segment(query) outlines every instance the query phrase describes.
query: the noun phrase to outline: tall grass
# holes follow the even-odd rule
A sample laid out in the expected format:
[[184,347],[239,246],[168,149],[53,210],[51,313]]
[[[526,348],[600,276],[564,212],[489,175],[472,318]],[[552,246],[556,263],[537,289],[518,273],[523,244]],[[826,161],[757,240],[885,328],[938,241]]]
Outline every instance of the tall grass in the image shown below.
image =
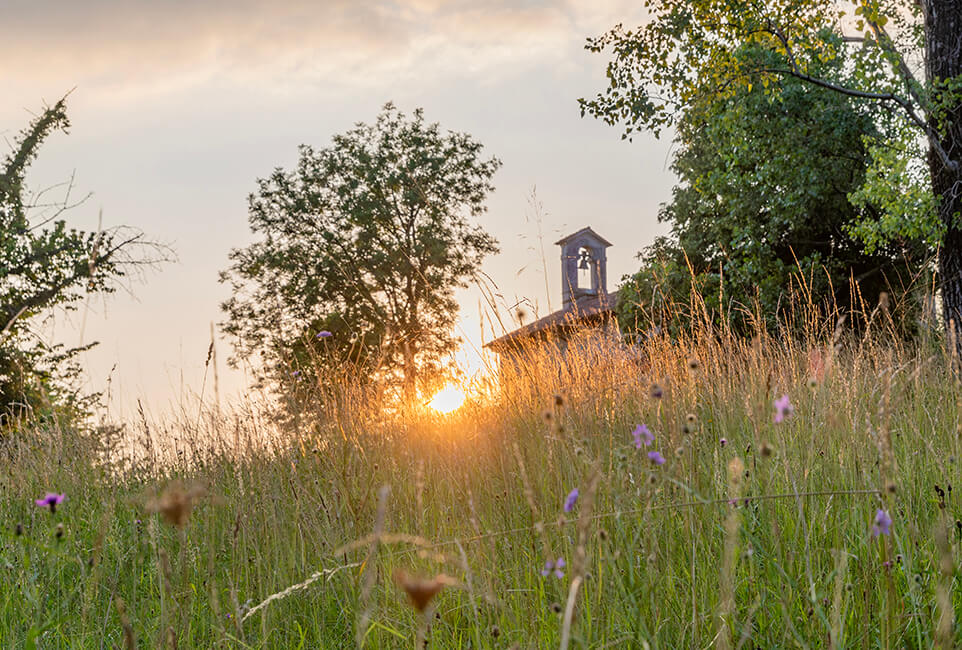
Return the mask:
[[[958,497],[962,390],[947,356],[931,343],[908,346],[885,332],[881,311],[856,336],[820,320],[803,336],[739,338],[706,325],[683,337],[651,336],[630,350],[614,345],[574,346],[565,360],[545,348],[527,351],[526,361],[475,387],[472,400],[449,417],[414,408],[386,414],[339,386],[346,408],[325,413],[304,430],[279,432],[255,403],[159,423],[148,418],[94,435],[37,428],[3,441],[0,492],[0,647],[372,647],[631,647],[952,647],[959,644],[957,573],[962,510]],[[47,490],[67,494],[54,514],[32,503]],[[656,435],[650,447],[636,448],[631,431],[642,422]],[[788,394],[795,412],[776,424],[774,400]],[[892,516],[890,535],[872,532],[879,509]],[[171,524],[170,503],[188,509],[184,527]],[[420,593],[439,590],[423,611],[411,605]],[[577,486],[581,495],[571,512],[563,512],[564,498]],[[649,461],[649,450],[664,455],[662,466]]]

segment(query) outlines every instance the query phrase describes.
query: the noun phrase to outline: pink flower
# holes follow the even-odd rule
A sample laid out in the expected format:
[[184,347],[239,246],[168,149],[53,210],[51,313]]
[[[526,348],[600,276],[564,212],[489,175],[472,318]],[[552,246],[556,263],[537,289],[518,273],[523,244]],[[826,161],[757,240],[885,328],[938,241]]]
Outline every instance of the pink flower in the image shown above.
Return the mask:
[[65,494],[50,493],[46,493],[42,499],[36,499],[34,504],[40,507],[48,507],[53,515],[56,510],[56,506],[63,502],[65,498]]
[[879,509],[876,514],[872,528],[873,537],[890,534],[890,528],[893,522],[892,518],[890,516],[886,511]]
[[794,408],[787,393],[780,398],[775,400],[774,405],[775,408],[774,421],[777,425],[785,420],[785,419],[793,414]]
[[654,440],[654,436],[644,424],[638,424],[632,433],[634,439],[636,448],[640,449],[643,446],[650,446]]
[[546,577],[553,572],[556,578],[560,579],[564,577],[564,573],[562,569],[565,567],[565,562],[563,558],[559,558],[553,562],[550,560],[546,561],[545,565],[541,572],[542,576]]

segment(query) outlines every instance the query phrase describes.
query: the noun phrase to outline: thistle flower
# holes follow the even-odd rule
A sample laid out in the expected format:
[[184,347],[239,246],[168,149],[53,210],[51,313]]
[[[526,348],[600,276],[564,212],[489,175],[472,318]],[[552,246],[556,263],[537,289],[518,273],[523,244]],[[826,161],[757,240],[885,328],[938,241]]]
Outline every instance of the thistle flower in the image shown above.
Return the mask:
[[890,534],[890,528],[893,521],[889,514],[885,510],[879,509],[876,514],[872,528],[872,533],[873,537],[877,537],[880,535],[886,535]]
[[35,499],[35,505],[39,507],[48,507],[52,515],[56,510],[56,506],[63,502],[65,498],[65,494],[50,493],[46,493],[42,499]]
[[657,451],[652,451],[647,454],[650,461],[654,464],[660,466],[666,462],[665,458]]
[[564,512],[569,513],[573,510],[579,496],[579,492],[578,488],[574,488],[567,496],[564,503]]
[[564,577],[563,569],[566,565],[565,560],[560,557],[555,561],[547,560],[541,572],[542,577],[546,577],[553,572],[556,578],[560,579]]
[[654,440],[654,436],[644,424],[639,424],[632,432],[634,439],[636,448],[640,449],[643,446],[650,446]]
[[785,420],[785,419],[793,414],[794,408],[787,393],[780,398],[775,400],[774,405],[775,410],[774,421],[777,425]]

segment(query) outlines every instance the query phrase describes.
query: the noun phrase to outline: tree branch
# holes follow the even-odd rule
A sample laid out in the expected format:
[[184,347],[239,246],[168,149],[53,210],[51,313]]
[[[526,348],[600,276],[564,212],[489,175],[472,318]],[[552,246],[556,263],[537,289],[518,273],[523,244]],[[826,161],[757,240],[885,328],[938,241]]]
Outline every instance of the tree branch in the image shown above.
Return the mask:
[[880,93],[849,88],[830,81],[809,75],[803,71],[797,62],[787,37],[769,22],[767,30],[780,41],[785,50],[790,66],[790,70],[770,69],[763,69],[759,71],[783,75],[789,75],[817,86],[852,97],[877,101],[894,103],[901,107],[908,119],[925,133],[931,148],[936,152],[943,164],[951,170],[958,171],[959,163],[953,160],[942,146],[937,134],[931,127],[917,112],[911,101],[892,93]]

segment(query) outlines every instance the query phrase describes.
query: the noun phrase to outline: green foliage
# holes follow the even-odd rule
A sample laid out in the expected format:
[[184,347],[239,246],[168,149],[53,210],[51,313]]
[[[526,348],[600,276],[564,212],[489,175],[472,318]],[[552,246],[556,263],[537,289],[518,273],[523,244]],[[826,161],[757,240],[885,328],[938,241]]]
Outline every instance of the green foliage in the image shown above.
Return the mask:
[[33,329],[38,318],[54,309],[73,310],[85,295],[112,292],[134,267],[159,261],[163,248],[144,240],[141,233],[128,228],[86,231],[69,228],[62,216],[69,207],[69,183],[62,203],[44,204],[44,192],[31,194],[25,180],[28,167],[36,159],[40,146],[49,135],[58,130],[66,131],[69,126],[64,99],[47,108],[19,135],[0,169],[0,431],[13,426],[24,416],[35,420],[51,417],[74,419],[84,412],[89,402],[72,387],[79,371],[72,358],[83,349],[46,344]]
[[849,198],[866,216],[851,223],[849,231],[853,237],[865,245],[866,252],[871,253],[894,242],[917,242],[931,250],[937,249],[944,229],[928,179],[928,174],[922,142],[915,131],[903,124],[892,129],[893,137],[885,142],[874,138],[867,138],[865,143],[871,158],[862,185],[851,192]]
[[[850,187],[853,202],[862,209],[858,220],[849,223],[846,230],[865,244],[870,254],[888,246],[902,247],[908,242],[930,245],[941,236],[946,222],[938,216],[921,146],[922,140],[943,153],[934,125],[951,118],[955,93],[948,100],[916,79],[907,62],[920,55],[924,39],[920,3],[857,0],[850,9],[828,0],[787,0],[774,3],[743,3],[724,0],[653,0],[646,3],[653,13],[650,22],[631,31],[619,25],[600,37],[589,39],[587,49],[597,52],[611,51],[612,58],[607,67],[608,87],[592,99],[580,99],[582,112],[624,127],[623,138],[642,128],[656,132],[685,120],[704,103],[712,104],[761,87],[766,94],[779,95],[790,85],[793,93],[808,91],[831,105],[833,93],[852,99],[853,109],[870,116],[875,128],[866,131],[871,162],[864,184]],[[743,56],[747,50],[755,50],[755,56]],[[854,146],[860,157],[864,145]],[[857,34],[842,32],[855,27]]]
[[[388,103],[373,124],[360,123],[346,133],[334,136],[332,146],[319,150],[302,145],[298,165],[292,170],[276,169],[249,198],[249,223],[259,241],[230,253],[231,265],[220,277],[234,292],[222,306],[228,317],[223,329],[237,338],[235,363],[260,351],[264,371],[261,376],[294,395],[293,383],[315,384],[344,364],[357,368],[354,376],[396,386],[401,375],[408,390],[414,390],[419,377],[429,381],[441,371],[456,342],[452,331],[458,309],[452,293],[475,274],[484,256],[497,251],[496,241],[470,221],[485,212],[484,199],[493,188],[490,181],[501,162],[481,157],[482,145],[466,134],[441,131],[439,125],[426,123],[420,108],[409,118]],[[317,338],[322,329],[333,333],[329,338]]]
[[[671,202],[662,208],[659,219],[672,225],[671,238],[661,238],[643,254],[642,268],[622,287],[621,322],[630,329],[652,321],[678,329],[701,319],[703,310],[741,331],[752,331],[760,314],[772,328],[781,320],[792,290],[823,309],[839,308],[842,314],[864,305],[853,304],[856,295],[873,307],[882,291],[903,295],[923,262],[921,246],[878,244],[868,253],[849,233],[878,211],[866,198],[859,207],[848,196],[862,190],[871,155],[865,145],[877,136],[871,114],[845,96],[789,77],[775,85],[745,84],[721,95],[709,95],[681,112],[675,123],[678,147],[671,167],[679,179]],[[779,56],[748,45],[734,54],[734,60],[753,60],[756,67],[778,67]],[[826,79],[842,75],[844,66],[837,60],[808,66]]]

